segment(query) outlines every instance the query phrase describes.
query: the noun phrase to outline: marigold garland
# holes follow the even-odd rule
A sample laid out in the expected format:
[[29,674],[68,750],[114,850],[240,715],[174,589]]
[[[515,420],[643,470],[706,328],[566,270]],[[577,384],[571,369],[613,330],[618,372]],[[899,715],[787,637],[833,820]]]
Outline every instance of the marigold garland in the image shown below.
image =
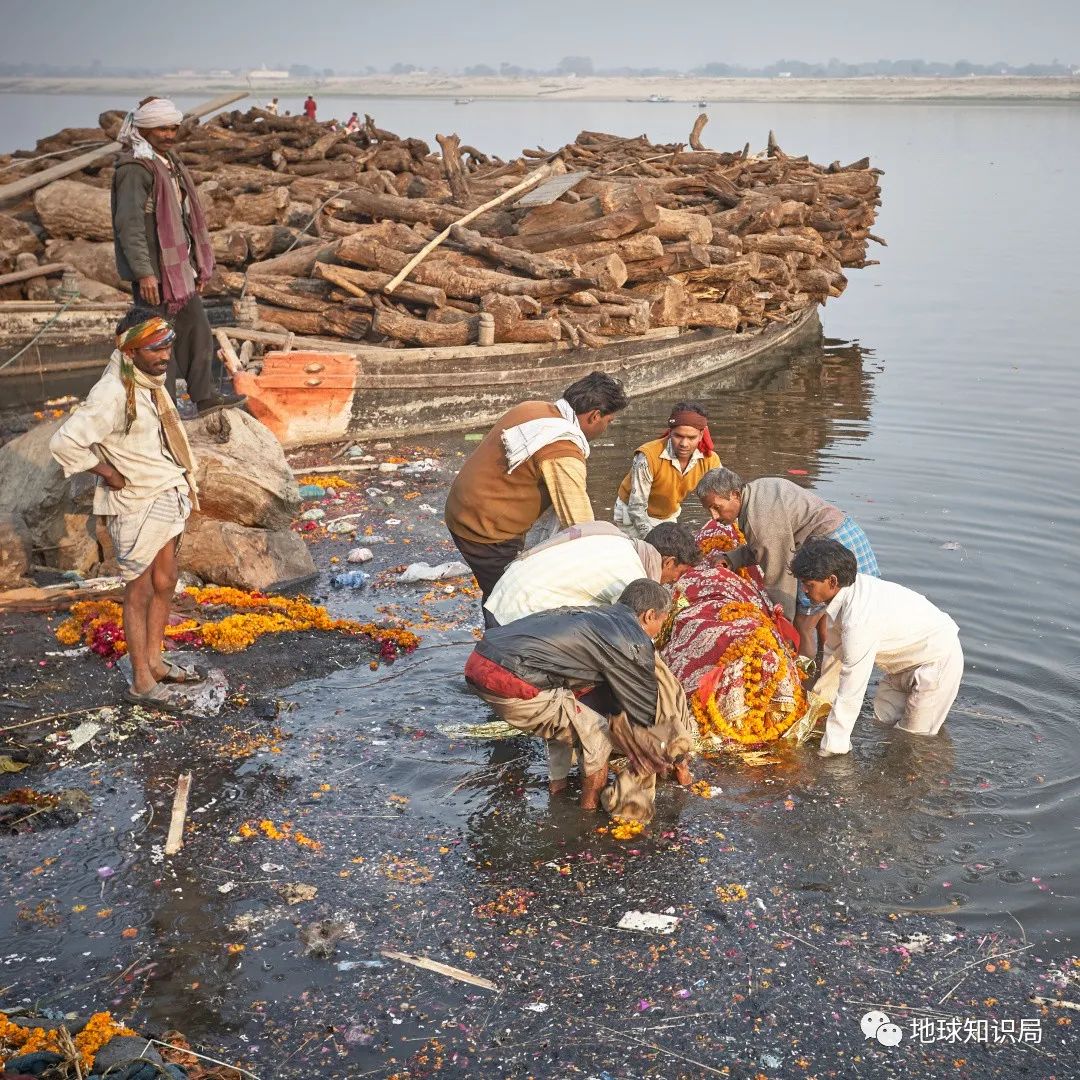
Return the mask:
[[[699,541],[699,547],[703,555],[708,556],[717,551],[724,553],[746,544],[746,537],[737,523],[731,523],[730,527],[734,533],[734,539],[727,535],[721,534],[707,537]],[[743,580],[752,581],[751,568],[745,565],[736,572]]]
[[[240,613],[228,615],[218,620],[189,619],[166,627],[165,635],[168,639],[197,646],[206,646],[223,653],[242,651],[266,634],[321,630],[369,638],[378,648],[380,659],[390,660],[411,652],[419,645],[420,638],[408,630],[332,617],[324,607],[313,603],[305,597],[288,598],[224,587],[211,586],[184,590],[201,606],[240,608]],[[56,630],[56,638],[64,645],[84,644],[108,660],[124,655],[127,647],[123,637],[123,611],[120,603],[106,600],[77,602],[72,606],[70,616]]]
[[756,625],[751,635],[732,642],[717,662],[718,667],[724,670],[741,661],[745,710],[738,724],[729,723],[719,709],[716,689],[702,702],[699,689],[691,696],[690,705],[703,737],[714,736],[744,745],[751,745],[778,740],[803,714],[808,706],[798,674],[790,680],[794,695],[794,707],[782,716],[773,706],[773,698],[780,684],[789,673],[793,664],[788,651],[766,614],[752,603],[729,603],[720,608],[720,617],[725,623],[751,619]]
[[[5,1013],[0,1012],[0,1067],[12,1057],[25,1055],[39,1051],[49,1051],[64,1055],[68,1052],[62,1044],[60,1030],[47,1031],[41,1027],[27,1028],[11,1022]],[[113,1020],[108,1011],[93,1014],[85,1026],[72,1040],[84,1071],[89,1072],[97,1052],[115,1036],[136,1036],[136,1032]]]
[[338,474],[314,474],[297,478],[298,486],[312,485],[321,487],[325,490],[345,490],[354,488],[354,484]]

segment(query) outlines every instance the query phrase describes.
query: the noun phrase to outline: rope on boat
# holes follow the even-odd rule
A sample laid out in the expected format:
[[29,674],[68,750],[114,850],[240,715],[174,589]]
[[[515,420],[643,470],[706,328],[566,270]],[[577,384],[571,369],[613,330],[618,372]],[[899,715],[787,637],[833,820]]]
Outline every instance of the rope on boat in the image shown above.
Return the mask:
[[0,371],[11,364],[27,351],[58,318],[79,298],[77,294],[65,302],[61,308],[43,325],[27,343],[12,356],[0,364]]

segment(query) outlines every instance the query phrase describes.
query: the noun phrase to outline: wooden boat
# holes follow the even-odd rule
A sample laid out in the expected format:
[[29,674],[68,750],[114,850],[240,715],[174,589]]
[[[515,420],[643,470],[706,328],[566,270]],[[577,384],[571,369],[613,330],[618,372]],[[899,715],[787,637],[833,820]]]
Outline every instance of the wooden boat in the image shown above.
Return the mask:
[[[248,408],[287,446],[314,444],[345,438],[368,439],[423,436],[438,431],[486,427],[512,405],[527,398],[556,398],[571,382],[596,369],[620,378],[631,397],[647,394],[821,338],[817,307],[810,307],[783,321],[742,333],[712,329],[681,331],[677,328],[661,328],[592,349],[545,344],[386,349],[322,339],[290,338],[290,348],[266,352],[260,370],[240,368],[232,372],[235,390],[248,395]],[[280,344],[286,335],[231,327],[218,330],[219,338],[265,345]]]
[[[115,325],[131,305],[127,302],[94,302],[79,300],[69,304],[53,301],[0,301],[0,377],[50,375],[100,367],[115,346]],[[232,300],[215,301],[205,301],[211,325],[232,320]]]

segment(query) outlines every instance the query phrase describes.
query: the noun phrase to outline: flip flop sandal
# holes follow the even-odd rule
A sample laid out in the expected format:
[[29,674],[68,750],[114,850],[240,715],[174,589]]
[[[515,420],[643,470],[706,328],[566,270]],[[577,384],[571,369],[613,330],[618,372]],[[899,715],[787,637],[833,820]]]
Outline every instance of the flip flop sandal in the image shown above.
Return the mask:
[[163,684],[196,684],[206,681],[207,675],[204,670],[195,665],[186,667],[167,661],[168,673],[157,681]]
[[152,690],[144,694],[139,694],[130,687],[123,694],[124,702],[176,715],[181,715],[183,711],[182,707],[171,699],[167,691],[160,684],[156,684]]

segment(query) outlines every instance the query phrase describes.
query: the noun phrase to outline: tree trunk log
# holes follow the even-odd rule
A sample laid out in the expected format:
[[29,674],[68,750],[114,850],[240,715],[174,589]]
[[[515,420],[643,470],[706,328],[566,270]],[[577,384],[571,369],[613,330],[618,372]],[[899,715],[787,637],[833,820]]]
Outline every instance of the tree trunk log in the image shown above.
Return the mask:
[[236,197],[229,212],[231,221],[235,223],[240,222],[258,226],[281,224],[285,221],[290,197],[288,188],[283,186],[270,189],[258,194],[241,194]]
[[517,236],[527,236],[549,232],[600,218],[604,213],[599,199],[591,198],[574,203],[559,201],[530,209],[517,223]]
[[340,214],[356,218],[387,219],[399,222],[419,222],[442,230],[453,224],[466,214],[467,210],[454,206],[436,204],[423,199],[409,199],[358,189],[354,189],[334,198],[328,205]]
[[690,307],[685,320],[685,325],[695,328],[702,327],[713,327],[732,330],[737,329],[740,319],[740,313],[738,308],[730,304],[699,301]]
[[627,267],[623,260],[616,254],[612,253],[604,257],[598,258],[582,265],[580,277],[591,281],[601,289],[606,290],[619,289],[627,282]]
[[703,112],[698,115],[688,138],[688,142],[692,150],[697,151],[705,151],[706,147],[701,143],[701,135],[709,119],[707,114]]
[[568,262],[558,258],[532,254],[501,244],[463,226],[456,225],[451,228],[451,239],[469,253],[484,257],[498,264],[522,271],[535,278],[558,278],[589,275],[580,273],[576,261]]
[[476,335],[473,318],[468,322],[444,324],[430,322],[405,315],[389,307],[376,310],[372,325],[373,332],[408,344],[428,347],[451,346],[464,346],[474,340]]
[[530,235],[508,238],[506,242],[511,246],[535,252],[545,252],[572,245],[607,240],[614,240],[656,224],[659,219],[660,211],[643,187],[639,187],[636,192],[635,205],[599,218],[563,228]]
[[263,261],[253,263],[247,267],[248,276],[273,275],[296,276],[309,275],[316,261],[328,262],[336,256],[341,241],[335,241],[328,245],[312,244]]
[[[314,274],[341,287],[359,297],[381,292],[383,288],[391,279],[391,274],[370,270],[366,271],[347,266],[338,266],[317,262],[314,267]],[[447,305],[447,296],[444,290],[412,282],[403,282],[395,291],[394,296],[404,301],[439,308]]]
[[648,231],[663,241],[689,240],[705,245],[711,242],[713,234],[712,224],[706,216],[679,210],[662,209],[658,209],[659,219]]
[[470,198],[469,186],[461,159],[460,140],[458,134],[444,135],[437,134],[436,139],[442,151],[442,162],[443,172],[449,185],[452,197],[457,205],[468,206]]
[[34,207],[43,226],[51,238],[103,241],[113,239],[113,230],[109,191],[72,180],[63,179],[41,188],[34,195]]
[[548,252],[546,256],[569,262],[576,261],[582,263],[616,253],[626,264],[634,261],[661,257],[664,253],[664,246],[659,238],[647,232],[640,232],[612,241],[603,241],[555,249]]

